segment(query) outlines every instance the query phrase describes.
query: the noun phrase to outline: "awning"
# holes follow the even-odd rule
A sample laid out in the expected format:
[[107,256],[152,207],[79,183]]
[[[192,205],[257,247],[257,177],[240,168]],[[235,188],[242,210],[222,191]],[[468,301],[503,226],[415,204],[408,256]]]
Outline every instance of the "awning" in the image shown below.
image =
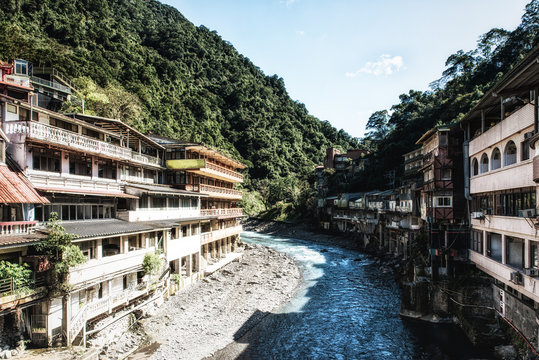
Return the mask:
[[138,199],[137,196],[120,192],[101,191],[97,190],[75,189],[58,188],[42,187],[38,187],[37,189],[44,192],[55,193],[71,194],[76,195],[91,196],[112,197],[123,198],[127,198]]

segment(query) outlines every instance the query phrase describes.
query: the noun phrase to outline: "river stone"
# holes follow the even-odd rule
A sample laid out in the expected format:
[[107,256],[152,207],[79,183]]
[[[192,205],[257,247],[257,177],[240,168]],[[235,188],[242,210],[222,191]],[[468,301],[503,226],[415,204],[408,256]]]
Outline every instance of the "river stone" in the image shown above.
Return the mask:
[[516,348],[512,345],[499,345],[494,348],[494,355],[496,359],[505,360],[516,360],[518,355]]

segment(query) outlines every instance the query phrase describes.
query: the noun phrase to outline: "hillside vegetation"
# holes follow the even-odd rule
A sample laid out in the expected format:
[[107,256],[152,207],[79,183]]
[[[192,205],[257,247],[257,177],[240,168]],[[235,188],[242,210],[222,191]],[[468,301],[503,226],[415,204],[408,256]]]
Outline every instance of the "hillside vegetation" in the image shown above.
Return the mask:
[[326,147],[335,145],[345,148],[357,146],[357,141],[342,130],[337,130],[326,121],[321,121],[310,115],[304,105],[291,99],[287,93],[283,79],[276,75],[267,76],[247,58],[239,53],[216,33],[203,26],[196,27],[172,7],[150,0],[55,0],[33,1],[19,0],[1,1],[0,17],[0,59],[24,58],[36,64],[52,65],[74,79],[85,95],[89,110],[100,115],[118,117],[136,126],[143,131],[203,143],[218,148],[249,165],[246,186],[252,188],[268,187],[261,180],[275,181],[282,185],[282,200],[290,201],[294,194],[307,190],[311,186],[306,180],[323,158]]

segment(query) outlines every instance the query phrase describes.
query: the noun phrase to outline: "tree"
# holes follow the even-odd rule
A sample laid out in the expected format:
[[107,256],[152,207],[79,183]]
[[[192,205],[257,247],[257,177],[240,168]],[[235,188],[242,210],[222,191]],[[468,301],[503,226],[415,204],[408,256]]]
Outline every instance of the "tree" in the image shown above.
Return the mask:
[[48,235],[45,240],[41,241],[36,245],[36,249],[47,256],[52,266],[53,272],[56,276],[53,280],[53,289],[63,292],[68,292],[68,276],[70,268],[85,262],[86,258],[78,246],[71,242],[77,238],[77,235],[66,233],[56,212],[52,212],[49,221],[47,225],[48,229]]

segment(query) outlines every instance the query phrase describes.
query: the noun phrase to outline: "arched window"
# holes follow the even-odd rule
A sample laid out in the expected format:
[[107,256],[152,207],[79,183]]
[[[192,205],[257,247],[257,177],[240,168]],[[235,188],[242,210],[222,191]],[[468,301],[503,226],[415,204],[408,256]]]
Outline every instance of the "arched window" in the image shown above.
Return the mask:
[[479,164],[477,158],[474,158],[472,161],[472,176],[478,175],[479,173]]
[[480,171],[481,174],[488,172],[489,168],[489,161],[488,157],[486,153],[484,153],[481,158]]
[[495,148],[492,153],[491,160],[491,170],[495,170],[500,168],[501,166],[501,154],[499,149],[497,148]]
[[514,142],[513,141],[509,141],[506,146],[504,152],[504,166],[507,166],[516,163],[517,157],[517,148]]

